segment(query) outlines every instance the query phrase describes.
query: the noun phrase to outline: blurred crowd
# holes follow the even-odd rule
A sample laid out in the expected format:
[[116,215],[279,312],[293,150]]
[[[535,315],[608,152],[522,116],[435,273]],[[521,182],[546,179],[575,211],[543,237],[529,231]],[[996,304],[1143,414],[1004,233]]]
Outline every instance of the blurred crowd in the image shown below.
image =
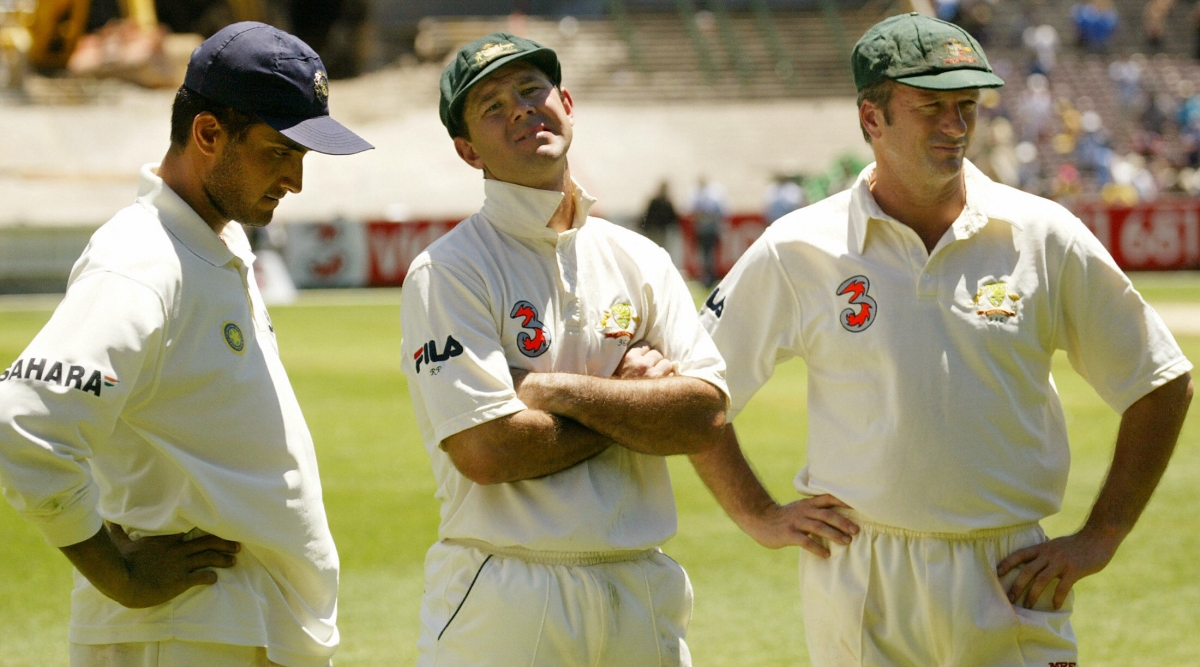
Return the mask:
[[[1110,51],[1113,37],[1120,24],[1117,12],[1109,0],[1091,0],[1073,5],[1070,15],[1072,35],[1062,36],[1054,24],[1030,22],[1021,29],[1018,51],[997,49],[992,64],[1008,83],[1003,89],[983,91],[971,159],[994,179],[1033,193],[1062,200],[1082,196],[1099,197],[1109,204],[1135,204],[1170,194],[1200,196],[1200,88],[1200,63],[1153,53],[1161,48],[1167,16],[1174,0],[1151,0],[1144,5],[1142,29],[1146,54],[1120,55]],[[935,3],[938,12],[953,4],[955,13],[946,8],[946,15],[974,32],[987,0]],[[1065,51],[1074,55],[1070,68],[1060,62]],[[1200,27],[1200,1],[1192,13]],[[991,26],[986,25],[978,35],[987,40]],[[972,14],[968,21],[961,18],[964,12]]]

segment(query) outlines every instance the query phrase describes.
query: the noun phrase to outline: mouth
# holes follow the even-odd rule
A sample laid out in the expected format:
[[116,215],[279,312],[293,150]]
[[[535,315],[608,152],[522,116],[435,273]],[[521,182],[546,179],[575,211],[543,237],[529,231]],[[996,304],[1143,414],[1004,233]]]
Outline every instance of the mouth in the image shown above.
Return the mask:
[[541,132],[548,132],[549,130],[545,123],[537,123],[524,130],[515,140],[518,143],[522,142],[528,139],[536,139]]

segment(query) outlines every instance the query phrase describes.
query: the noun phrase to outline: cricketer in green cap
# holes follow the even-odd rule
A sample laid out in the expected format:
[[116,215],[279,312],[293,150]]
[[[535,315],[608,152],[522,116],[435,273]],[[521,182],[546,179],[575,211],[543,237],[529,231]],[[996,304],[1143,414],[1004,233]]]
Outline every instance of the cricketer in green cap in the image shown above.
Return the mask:
[[469,90],[480,81],[504,66],[519,60],[526,60],[540,69],[547,75],[554,86],[561,85],[561,69],[556,52],[533,41],[507,33],[497,32],[480,38],[462,48],[452,62],[444,69],[440,82],[440,101],[439,110],[441,121],[452,137],[463,136],[467,129],[462,121],[462,108]]

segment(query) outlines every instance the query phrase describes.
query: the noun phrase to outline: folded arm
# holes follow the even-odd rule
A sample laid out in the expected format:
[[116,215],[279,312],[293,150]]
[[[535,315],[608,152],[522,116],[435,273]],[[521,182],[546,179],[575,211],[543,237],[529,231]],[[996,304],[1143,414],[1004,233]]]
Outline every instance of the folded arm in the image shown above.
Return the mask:
[[527,406],[572,420],[632,450],[651,455],[687,454],[705,450],[718,444],[724,424],[725,396],[713,385],[700,379],[675,375],[672,364],[646,344],[640,343],[631,347],[612,378],[566,373],[531,373],[519,378],[518,396]]

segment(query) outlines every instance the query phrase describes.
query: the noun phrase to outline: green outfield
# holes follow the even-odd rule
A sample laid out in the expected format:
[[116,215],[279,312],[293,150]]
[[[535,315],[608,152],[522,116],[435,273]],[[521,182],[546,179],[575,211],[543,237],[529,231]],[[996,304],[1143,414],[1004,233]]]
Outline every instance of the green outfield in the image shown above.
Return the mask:
[[[329,518],[343,560],[339,623],[343,640],[336,664],[386,667],[413,664],[424,552],[435,539],[438,512],[427,458],[420,442],[400,367],[397,292],[306,295],[307,304],[272,309],[281,351],[317,444]],[[1143,519],[1107,570],[1078,584],[1074,624],[1081,642],[1081,665],[1123,667],[1195,664],[1200,651],[1196,609],[1200,596],[1200,422],[1194,413],[1189,419],[1174,461]],[[807,666],[797,589],[796,550],[762,550],[731,524],[682,458],[671,461],[679,510],[679,535],[663,548],[689,570],[695,590],[695,612],[688,639],[697,667]],[[45,667],[67,664],[66,635],[71,577],[67,561],[6,505],[0,502],[0,666]],[[749,456],[778,498],[792,500],[791,478],[803,463],[805,368],[800,362],[786,363],[736,422]],[[1073,445],[1073,466],[1064,510],[1043,524],[1052,536],[1073,530],[1083,519],[1106,468],[1118,419],[1059,355],[1054,371],[1067,413]],[[37,307],[0,304],[0,364],[14,360],[51,313]],[[1149,299],[1200,304],[1200,278],[1147,277],[1138,279]],[[1200,360],[1200,337],[1182,337],[1188,357]]]

